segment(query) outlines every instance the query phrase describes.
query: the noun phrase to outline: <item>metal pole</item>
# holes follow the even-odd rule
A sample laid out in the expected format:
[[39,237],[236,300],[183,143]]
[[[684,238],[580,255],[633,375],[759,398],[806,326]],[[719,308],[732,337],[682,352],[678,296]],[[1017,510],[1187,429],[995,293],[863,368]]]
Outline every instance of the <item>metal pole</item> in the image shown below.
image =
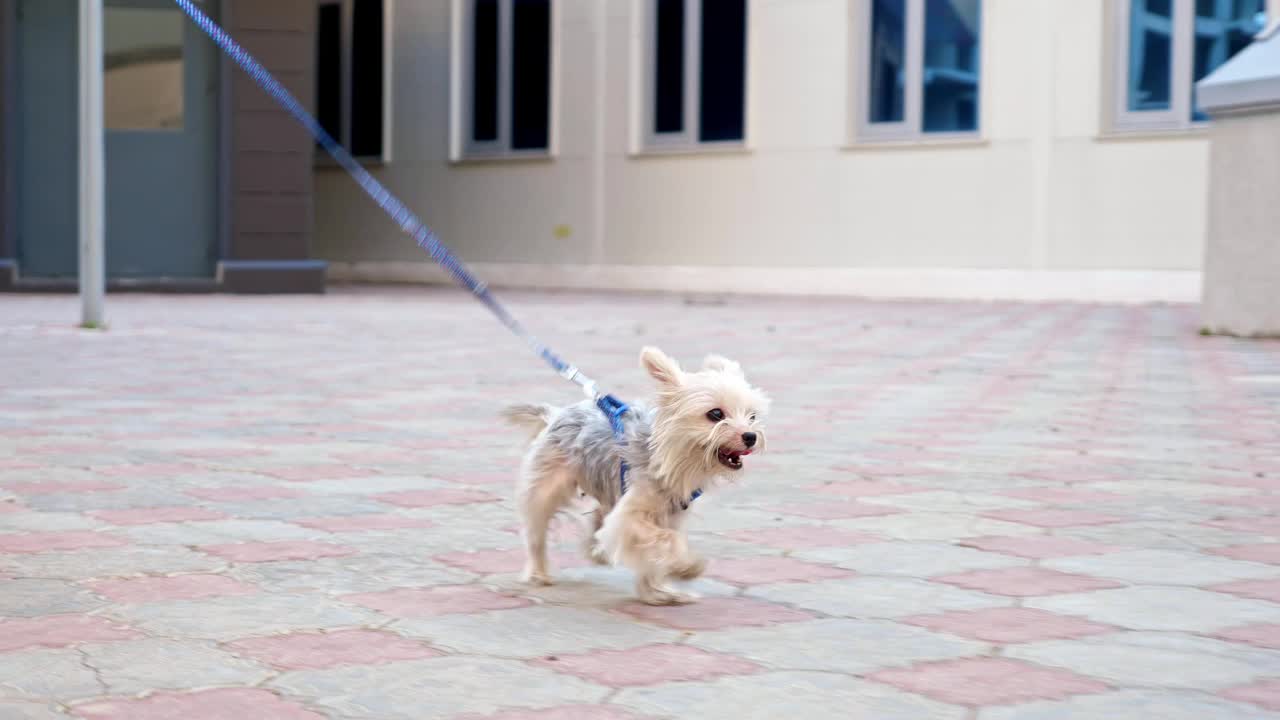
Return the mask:
[[79,75],[79,258],[78,273],[83,327],[100,329],[104,324],[105,260],[104,256],[105,212],[103,98],[103,0],[80,0],[79,45],[80,52]]

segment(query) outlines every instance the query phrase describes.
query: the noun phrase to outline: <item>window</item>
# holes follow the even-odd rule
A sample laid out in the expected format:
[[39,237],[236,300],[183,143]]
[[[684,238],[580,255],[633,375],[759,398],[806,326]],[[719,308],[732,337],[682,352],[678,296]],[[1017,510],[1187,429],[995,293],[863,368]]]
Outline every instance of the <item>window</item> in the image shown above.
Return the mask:
[[668,148],[723,144],[740,145],[746,137],[747,0],[645,0],[645,101],[643,111],[644,144],[650,148]]
[[322,127],[355,157],[386,162],[390,157],[390,65],[389,0],[323,0],[318,3],[317,24],[316,93],[316,116]]
[[461,122],[463,152],[471,157],[526,155],[544,156],[551,150],[552,46],[552,0],[463,0],[464,11],[458,57],[463,85]]
[[1196,106],[1194,83],[1207,75],[1250,43],[1266,24],[1265,0],[1130,0],[1117,4],[1119,15],[1116,19],[1118,75],[1115,127],[1120,130],[1180,129],[1208,119]]
[[906,140],[932,136],[975,134],[979,128],[981,57],[981,0],[862,0],[854,5],[859,16],[853,20],[864,38],[857,67],[856,134],[860,140]]

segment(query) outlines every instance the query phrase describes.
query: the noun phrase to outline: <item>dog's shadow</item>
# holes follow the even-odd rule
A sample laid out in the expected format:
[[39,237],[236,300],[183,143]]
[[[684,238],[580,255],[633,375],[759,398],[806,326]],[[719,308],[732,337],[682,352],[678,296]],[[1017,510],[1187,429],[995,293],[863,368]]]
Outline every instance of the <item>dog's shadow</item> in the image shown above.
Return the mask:
[[[504,592],[524,596],[549,605],[607,610],[613,610],[635,605],[637,601],[634,576],[628,569],[592,566],[559,569],[554,572],[554,584],[547,586],[536,586],[524,583],[516,574],[496,579],[494,584]],[[704,597],[722,597],[735,595],[736,587],[708,579],[702,578],[688,583],[672,583],[677,589]]]

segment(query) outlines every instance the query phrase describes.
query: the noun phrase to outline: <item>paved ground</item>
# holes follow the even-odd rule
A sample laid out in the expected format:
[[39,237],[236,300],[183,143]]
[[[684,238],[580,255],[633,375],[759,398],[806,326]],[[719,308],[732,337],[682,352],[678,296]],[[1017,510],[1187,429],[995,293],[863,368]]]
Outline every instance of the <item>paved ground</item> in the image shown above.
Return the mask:
[[535,362],[457,292],[364,292],[305,298],[112,296],[110,333],[72,331],[74,298],[0,296],[0,719],[245,720],[486,718],[508,720],[865,718],[871,720],[1280,719],[1280,345],[1197,337],[1194,308],[752,300],[719,305],[637,297],[512,295],[515,306],[553,344],[629,398],[646,391],[634,358],[641,343],[656,343],[690,362],[711,349],[737,357],[776,398],[769,456],[752,456],[746,485],[696,503],[693,540],[712,560],[699,606],[654,609],[633,604],[625,572],[582,567],[567,531],[560,545],[558,586],[530,590],[516,581],[520,558],[509,489],[520,449],[493,416],[506,399],[574,401],[574,392]]

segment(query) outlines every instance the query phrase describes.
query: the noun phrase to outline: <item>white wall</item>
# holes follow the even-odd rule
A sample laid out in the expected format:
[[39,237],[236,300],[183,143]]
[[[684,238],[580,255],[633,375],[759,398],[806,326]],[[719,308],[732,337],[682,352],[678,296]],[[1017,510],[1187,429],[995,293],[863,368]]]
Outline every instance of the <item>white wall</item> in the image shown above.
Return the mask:
[[[1112,17],[1103,0],[984,0],[981,142],[849,147],[848,92],[862,81],[849,68],[850,0],[751,0],[747,151],[666,156],[633,156],[632,50],[638,31],[631,0],[559,0],[560,74],[555,78],[558,154],[549,161],[449,162],[451,1],[394,2],[394,158],[374,173],[413,207],[465,259],[493,271],[514,263],[537,263],[532,283],[572,284],[564,265],[639,266],[637,286],[662,284],[654,268],[794,268],[789,276],[804,278],[803,268],[847,269],[848,292],[857,293],[866,269],[894,269],[905,294],[930,294],[924,270],[1054,271],[1043,277],[1067,277],[1070,271],[1143,271],[1133,277],[1151,286],[1151,299],[1193,299],[1198,287],[1195,273],[1152,274],[1145,271],[1198,271],[1206,219],[1208,146],[1202,131],[1123,139],[1104,134],[1112,64],[1108,57]],[[317,176],[317,255],[333,261],[337,277],[418,277],[413,269],[377,261],[430,261],[339,173],[322,169]],[[725,277],[721,290],[736,291],[734,274],[692,272],[690,284]],[[1049,295],[1090,295],[1071,282]],[[989,292],[990,276],[976,275],[975,293]]]

